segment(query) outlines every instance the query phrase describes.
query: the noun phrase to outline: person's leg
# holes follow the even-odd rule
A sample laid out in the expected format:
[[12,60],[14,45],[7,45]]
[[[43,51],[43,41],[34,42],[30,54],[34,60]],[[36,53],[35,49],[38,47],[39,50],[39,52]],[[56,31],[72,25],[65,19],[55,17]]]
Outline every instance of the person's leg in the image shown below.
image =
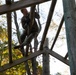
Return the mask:
[[[25,30],[22,35],[20,37],[20,45],[23,43],[26,37],[26,35]],[[20,49],[24,57],[24,52],[25,54],[24,50],[24,46],[20,46]]]
[[23,41],[22,45],[26,45],[30,44],[30,43],[35,36],[35,33],[31,33],[26,39],[25,37],[24,43]]
[[24,30],[23,33],[20,37],[20,45],[14,47],[14,49],[16,49],[20,48],[20,50],[24,56],[24,46],[21,46],[21,45],[24,41],[26,37],[26,32]]
[[[16,48],[14,49],[21,48],[23,49],[24,46],[30,44],[30,43],[37,33],[38,32],[33,32],[35,33],[31,33],[31,34],[27,36],[28,37],[24,39],[24,37],[23,36],[21,37],[22,41],[21,39],[22,43],[19,45],[14,47]],[[25,41],[23,41],[23,40],[24,40]],[[22,39],[22,38],[23,38],[23,39]]]

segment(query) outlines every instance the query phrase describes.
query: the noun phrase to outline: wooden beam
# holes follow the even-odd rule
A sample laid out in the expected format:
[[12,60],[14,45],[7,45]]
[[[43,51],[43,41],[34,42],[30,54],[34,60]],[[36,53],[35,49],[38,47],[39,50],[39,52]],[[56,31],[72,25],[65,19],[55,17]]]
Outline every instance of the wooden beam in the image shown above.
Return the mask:
[[49,62],[49,53],[46,51],[50,50],[48,48],[49,43],[48,42],[48,38],[45,39],[44,47],[43,60],[43,70],[42,75],[50,75],[50,71]]
[[4,71],[8,69],[17,65],[28,60],[37,56],[43,53],[43,51],[38,51],[34,53],[33,53],[27,57],[24,57],[17,60],[13,61],[13,63],[9,64],[9,63],[5,65],[0,67],[0,72]]
[[[7,23],[8,35],[8,44],[9,56],[9,63],[12,63],[12,23],[11,12],[9,12],[5,15],[7,15]],[[6,4],[12,3],[11,2],[11,0],[6,0]]]
[[75,0],[63,0],[64,16],[65,22],[66,33],[67,39],[68,51],[69,61],[70,65],[71,75],[76,75],[76,6],[75,2],[76,4]]
[[[34,4],[32,7],[31,5],[30,17],[30,27],[28,31],[28,37],[30,32],[30,31],[32,27],[34,20],[35,7],[36,7]],[[26,55],[24,56],[28,56],[28,53],[29,45],[27,45],[26,50]]]
[[[27,62],[26,61],[35,57],[43,53],[45,53],[45,50],[40,51],[42,50],[38,51],[34,53],[33,53],[27,57],[24,57],[17,60],[13,61],[13,63],[9,64],[10,63],[3,65],[5,66],[0,66],[0,72],[4,71],[19,64],[23,62]],[[64,63],[68,65],[69,65],[68,60],[65,60],[64,57],[60,56],[60,55],[53,51],[47,50],[49,54],[53,56]]]
[[11,22],[12,24],[11,19],[11,12],[8,12],[7,15],[7,23],[8,35],[8,44],[9,56],[9,63],[12,63],[12,28],[11,24],[12,26]]
[[65,58],[53,51],[49,51],[49,54],[56,58],[64,63],[69,66],[69,61],[64,59]]
[[34,6],[31,6],[30,17],[31,21],[30,22],[30,31],[32,27],[34,22],[35,16],[34,18],[35,14],[35,9],[36,5],[32,5]]
[[61,21],[57,32],[55,38],[53,42],[50,50],[53,50],[53,48],[56,42],[58,37],[63,24],[64,20],[64,16],[63,16]]
[[65,59],[67,59],[68,55],[68,51],[64,58]]
[[[31,19],[30,24],[30,30],[31,30],[34,23],[35,17],[35,9],[36,5],[32,5],[31,7],[30,18]],[[37,75],[37,67],[36,62],[36,58],[35,57],[31,59],[32,65],[32,67],[33,75]]]
[[46,2],[51,0],[22,0],[20,1],[14,2],[10,5],[6,5],[6,4],[0,6],[0,15],[3,14],[8,13],[6,12],[10,12],[21,9],[22,8],[27,7],[41,3]]
[[52,1],[49,12],[46,24],[42,38],[41,44],[40,45],[40,49],[38,50],[43,50],[43,45],[48,31],[50,24],[53,14],[54,10],[57,0],[52,0]]

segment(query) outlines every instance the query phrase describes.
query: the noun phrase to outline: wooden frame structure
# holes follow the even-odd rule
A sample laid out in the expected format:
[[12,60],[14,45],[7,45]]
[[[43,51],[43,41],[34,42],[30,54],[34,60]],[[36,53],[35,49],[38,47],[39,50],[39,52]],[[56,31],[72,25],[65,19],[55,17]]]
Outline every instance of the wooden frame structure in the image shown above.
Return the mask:
[[[24,7],[27,7],[38,4],[49,1],[50,3],[50,0],[49,0],[23,0],[19,1],[12,3],[8,5],[9,4],[5,4],[1,6],[0,7],[0,15],[5,14],[6,12],[7,16],[8,32],[8,38],[9,54],[9,64],[3,65],[5,66],[0,66],[0,72],[10,68],[21,63],[37,56],[41,54],[44,54],[45,52],[46,51],[47,54],[49,54],[53,56],[64,63],[68,65],[69,65],[69,62],[67,58],[69,54],[70,65],[71,71],[71,75],[76,75],[76,49],[75,51],[76,47],[76,41],[75,43],[76,38],[76,34],[72,34],[72,32],[76,33],[76,28],[75,24],[76,24],[74,17],[75,18],[72,11],[76,11],[74,9],[75,7],[74,0],[69,0],[71,1],[67,0],[63,0],[64,14],[64,16],[63,16],[61,21],[56,35],[51,47],[51,49],[45,48],[45,49],[43,47],[47,32],[49,28],[51,21],[54,11],[54,10],[57,0],[51,0],[52,1],[51,6],[49,10],[49,12],[45,28],[42,38],[42,40],[40,46],[39,51],[37,51],[34,53],[33,53],[27,57],[26,58],[24,57],[14,61],[12,59],[12,50],[11,45],[12,47],[11,40],[12,42],[11,37],[11,32],[12,34],[11,27],[11,12],[17,10],[18,10]],[[68,52],[70,53],[66,53],[65,57],[64,57],[53,51],[53,48],[57,39],[63,24],[64,20],[65,19],[67,36],[67,39],[70,39],[66,42],[68,42]],[[73,29],[69,28],[69,24],[71,28],[72,26],[72,28]],[[47,71],[46,73],[43,75],[47,75]],[[73,17],[69,15],[72,14],[73,16]],[[69,33],[70,31],[70,35]],[[46,49],[48,50],[44,50]],[[68,13],[69,12],[71,13]]]

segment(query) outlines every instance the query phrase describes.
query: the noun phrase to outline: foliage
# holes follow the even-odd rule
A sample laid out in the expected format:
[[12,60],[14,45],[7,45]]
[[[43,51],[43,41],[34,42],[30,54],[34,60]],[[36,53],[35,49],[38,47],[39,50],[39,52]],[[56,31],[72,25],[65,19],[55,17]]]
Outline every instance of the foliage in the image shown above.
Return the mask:
[[37,73],[38,75],[42,75],[42,66],[38,66],[37,69]]
[[[9,56],[8,58],[9,55],[7,42],[8,41],[7,32],[7,31],[4,27],[3,29],[0,25],[0,33],[1,31],[0,36],[0,66],[2,66],[8,63],[9,63]],[[25,74],[26,70],[25,69],[24,63],[21,64],[16,66],[12,68],[0,73],[0,75],[21,75]],[[12,56],[13,60],[15,60],[21,58],[22,56],[21,52],[18,50],[16,50],[12,49],[12,50],[13,55],[12,53],[13,57]]]
[[[8,63],[9,63],[9,58],[8,45],[8,37],[7,30],[6,21],[5,23],[6,18],[5,15],[1,15],[0,18],[1,18],[0,23],[0,66],[2,66]],[[23,62],[22,64],[16,66],[3,72],[0,72],[0,75],[17,75],[18,72],[18,75],[22,75],[26,73],[25,67]],[[21,52],[18,50],[16,50],[12,49],[12,56],[13,60],[15,60],[21,58],[22,56]],[[14,41],[12,39],[12,47],[14,45]],[[3,21],[3,19],[4,19],[4,20]]]

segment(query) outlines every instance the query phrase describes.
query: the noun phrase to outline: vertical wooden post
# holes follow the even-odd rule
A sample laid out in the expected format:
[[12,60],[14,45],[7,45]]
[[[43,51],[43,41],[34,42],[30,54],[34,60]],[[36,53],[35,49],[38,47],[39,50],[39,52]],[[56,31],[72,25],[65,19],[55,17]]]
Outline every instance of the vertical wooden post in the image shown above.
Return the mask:
[[[30,31],[32,27],[34,22],[35,16],[35,9],[36,5],[32,5],[31,8],[30,19],[31,17],[30,27]],[[37,71],[36,64],[36,57],[35,57],[31,59],[32,63],[32,67],[33,73],[35,75],[37,75]]]
[[63,0],[64,16],[65,22],[66,31],[67,41],[68,49],[69,61],[70,65],[71,75],[76,75],[76,12],[75,8],[76,4],[75,6],[75,0]]
[[30,25],[30,31],[31,29],[32,28],[35,17],[34,18],[35,14],[35,9],[36,5],[32,5],[34,6],[31,6],[30,15],[30,20],[31,18]]
[[[11,12],[8,12],[7,15],[7,22],[8,34],[8,43],[9,55],[9,63],[12,63],[12,36],[11,38],[12,34],[12,28],[11,24],[12,26],[11,22],[12,24],[11,17]],[[10,7],[11,3],[11,0],[6,0],[6,4]]]
[[28,63],[28,61],[26,61],[25,64],[25,68],[27,72],[28,75],[31,75],[30,69]]
[[50,75],[49,66],[49,53],[47,52],[48,48],[48,38],[45,39],[44,47],[43,60],[43,74],[41,75]]
[[7,21],[8,27],[7,25],[8,29],[8,43],[9,55],[9,63],[12,63],[12,39],[11,35],[12,37],[11,33],[12,34],[11,21],[11,12],[8,12],[7,15]]

